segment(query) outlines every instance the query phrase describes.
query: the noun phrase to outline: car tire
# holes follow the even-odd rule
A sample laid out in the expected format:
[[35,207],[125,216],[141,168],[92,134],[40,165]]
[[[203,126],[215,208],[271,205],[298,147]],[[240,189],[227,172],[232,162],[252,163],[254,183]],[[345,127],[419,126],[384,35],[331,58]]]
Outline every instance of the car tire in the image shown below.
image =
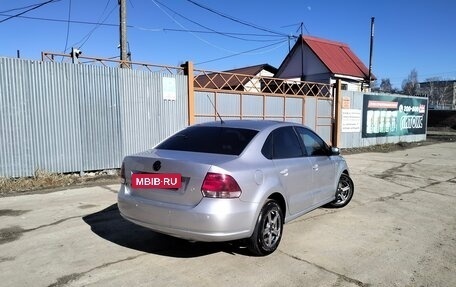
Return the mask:
[[277,248],[280,242],[282,236],[284,219],[282,210],[279,204],[273,200],[268,200],[262,208],[258,217],[254,231],[248,242],[248,248],[254,255],[261,256],[265,256],[274,252]]
[[343,173],[340,178],[337,186],[337,190],[335,196],[335,200],[329,203],[327,206],[333,208],[340,208],[346,206],[351,200],[353,196],[354,192],[354,185],[352,180],[347,174]]

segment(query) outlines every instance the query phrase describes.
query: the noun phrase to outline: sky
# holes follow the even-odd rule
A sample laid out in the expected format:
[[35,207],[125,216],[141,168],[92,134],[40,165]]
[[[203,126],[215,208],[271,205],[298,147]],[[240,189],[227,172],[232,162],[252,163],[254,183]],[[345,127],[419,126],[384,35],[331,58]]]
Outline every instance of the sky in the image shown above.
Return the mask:
[[[133,61],[160,65],[177,66],[187,61],[192,61],[197,69],[220,71],[266,63],[278,68],[300,34],[346,43],[363,62],[368,67],[371,29],[371,17],[375,17],[372,71],[379,80],[389,78],[394,87],[399,89],[412,70],[416,69],[420,82],[429,78],[456,79],[456,0],[370,0],[283,0],[279,1],[241,0],[220,1],[214,0],[127,0],[127,38]],[[79,48],[84,56],[110,58],[119,56],[119,0],[1,0],[0,5],[0,57],[17,57],[18,51],[22,59],[41,60],[41,52],[69,53],[72,47]]]

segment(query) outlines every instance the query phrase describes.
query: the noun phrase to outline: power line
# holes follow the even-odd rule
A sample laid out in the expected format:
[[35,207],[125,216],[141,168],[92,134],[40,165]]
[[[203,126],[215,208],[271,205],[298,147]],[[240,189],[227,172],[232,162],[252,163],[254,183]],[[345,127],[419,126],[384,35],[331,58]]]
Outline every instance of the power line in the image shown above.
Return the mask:
[[[166,28],[150,28],[138,26],[131,25],[127,25],[128,28],[132,28],[144,31],[159,32],[163,31],[166,32],[184,32],[206,34],[212,34],[221,33],[231,35],[249,36],[256,37],[284,37],[281,35],[271,35],[251,33],[227,32],[217,32],[197,30],[184,29]],[[90,25],[94,25],[118,28],[118,24],[107,23],[103,23],[87,21],[74,20],[70,20],[69,22],[73,24]],[[68,20],[60,19],[39,17],[23,16],[17,16],[17,18],[32,20],[54,22],[63,23],[67,23]],[[12,15],[0,13],[0,16],[4,16],[7,17]]]
[[[209,31],[182,29],[162,28],[160,30],[171,32],[189,32],[205,34],[212,34],[217,33],[215,34],[221,33],[229,35],[251,36],[254,37],[276,37],[283,38],[283,36],[279,35],[271,35],[261,34],[249,33],[229,32],[215,32]],[[148,31],[148,28],[145,28],[137,26],[133,26],[131,27],[139,29]],[[150,29],[153,30],[155,29]],[[157,30],[156,28],[155,31]]]
[[64,52],[62,53],[65,53],[67,49],[68,45],[69,34],[70,26],[71,14],[72,2],[73,1],[69,0],[69,6],[67,25],[66,38]]
[[[60,22],[67,23],[68,21],[69,20],[60,19],[48,18],[40,17],[20,16],[15,16],[18,18],[28,19],[33,20],[37,20],[55,22]],[[95,25],[100,23],[87,21],[70,20],[70,23],[78,24]],[[101,26],[105,26],[118,27],[118,24],[111,24],[107,23],[109,24],[100,24]],[[12,16],[10,15],[4,14],[0,14],[0,16]],[[132,26],[128,26],[133,28],[135,28]],[[62,0],[57,0],[60,1]]]
[[308,35],[310,35],[310,33],[305,24],[303,23],[305,22],[298,22],[300,23],[291,24],[282,26],[279,28],[284,28],[293,27],[297,25],[298,25],[298,27],[295,33],[296,33],[300,31],[301,36],[303,34],[302,29],[303,28],[305,29]]
[[[236,56],[242,55],[249,54],[254,51],[256,51],[267,48],[273,46],[282,44],[287,43],[287,40],[283,40],[279,42],[278,42],[268,45],[260,47],[246,51],[218,58],[210,60],[197,63],[195,63],[195,65],[199,65],[207,63],[225,59],[230,58]],[[278,47],[280,47],[279,45]],[[268,50],[267,52],[269,52]]]
[[[83,43],[78,47],[81,49],[90,38],[95,31],[97,29],[107,20],[116,8],[116,6],[114,6],[111,10],[101,22],[99,20],[95,26],[95,27],[84,36],[81,40],[74,44],[75,45],[81,42]],[[110,0],[108,0],[108,1],[101,15],[100,14],[100,19],[104,14],[110,2]]]
[[50,0],[39,4],[37,4],[31,8],[27,9],[27,10],[14,15],[8,17],[8,18],[1,20],[0,19],[0,23],[2,23],[6,21],[20,16],[26,13],[39,8],[43,6],[54,2],[58,2],[62,0]]
[[306,31],[309,36],[310,34],[305,24],[303,23],[305,22],[301,22],[300,24],[299,22],[299,26],[297,30],[296,31],[296,32],[300,31],[300,34],[303,35],[303,26]]
[[208,30],[216,34],[217,34],[228,37],[245,41],[263,42],[267,42],[274,41],[276,40],[264,40],[252,39],[248,39],[236,36],[226,33],[215,30],[202,24],[192,20],[178,12],[166,5],[157,0],[154,1],[156,2],[175,14],[192,23]]
[[246,21],[235,18],[224,13],[218,11],[209,7],[203,5],[192,0],[186,0],[189,2],[201,8],[209,11],[224,18],[228,19],[237,23],[241,24],[260,30],[274,34],[280,35],[286,37],[288,37],[288,35],[278,32],[273,31],[269,29],[261,27],[257,25],[250,23]]
[[[190,32],[194,37],[207,44],[213,47],[226,52],[233,53],[237,53],[224,48],[216,45],[198,36],[191,32]],[[174,22],[182,28],[185,29],[187,28],[175,19],[160,6],[155,0],[151,0],[162,12]]]
[[[225,48],[218,46],[190,32],[193,35],[198,39],[203,42],[213,47],[226,52],[234,54],[227,57],[231,57],[235,55],[245,54],[247,52],[240,52],[229,50]],[[180,23],[170,15],[158,4],[156,0],[151,0],[162,12],[178,25],[184,29],[186,29],[186,27]],[[260,49],[265,47],[260,47],[262,48],[253,49],[255,50]],[[271,45],[274,45],[278,43],[275,43]],[[215,60],[212,60],[208,62],[211,62]]]
[[40,3],[36,4],[33,4],[21,7],[9,9],[8,10],[0,11],[0,13],[7,13],[19,10],[23,10],[29,8],[34,7],[40,4]]

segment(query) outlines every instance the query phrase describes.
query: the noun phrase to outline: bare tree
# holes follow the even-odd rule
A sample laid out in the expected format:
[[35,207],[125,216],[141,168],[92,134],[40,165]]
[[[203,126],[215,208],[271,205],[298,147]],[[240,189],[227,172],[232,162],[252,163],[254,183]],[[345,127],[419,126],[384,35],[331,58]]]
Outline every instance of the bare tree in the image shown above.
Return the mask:
[[379,85],[378,87],[378,82],[377,80],[373,80],[371,81],[371,85],[370,87],[372,92],[379,92],[380,90]]
[[383,92],[387,93],[391,93],[393,89],[389,78],[385,78],[387,79],[381,79],[380,87],[380,91]]
[[410,73],[407,79],[404,80],[402,84],[402,89],[405,94],[410,95],[416,95],[419,91],[418,73],[414,67]]
[[427,78],[425,82],[423,82],[420,89],[422,93],[426,94],[428,96],[430,105],[436,108],[444,108],[452,106],[453,96],[453,91],[454,81],[449,80],[445,80],[440,77]]

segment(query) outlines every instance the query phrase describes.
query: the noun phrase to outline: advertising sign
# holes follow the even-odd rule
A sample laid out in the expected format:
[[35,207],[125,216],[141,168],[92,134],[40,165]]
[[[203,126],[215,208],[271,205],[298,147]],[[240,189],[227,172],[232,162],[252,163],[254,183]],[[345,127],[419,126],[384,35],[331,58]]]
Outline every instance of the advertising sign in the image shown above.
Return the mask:
[[392,96],[374,95],[364,95],[363,106],[362,138],[375,137],[398,136],[405,135],[426,134],[427,110],[427,98],[396,97]]
[[175,78],[163,77],[163,99],[166,100],[176,100],[176,82]]
[[341,128],[342,126],[342,132],[360,132],[361,130],[361,114],[362,114],[360,109],[342,109],[342,118],[341,116],[342,123]]

